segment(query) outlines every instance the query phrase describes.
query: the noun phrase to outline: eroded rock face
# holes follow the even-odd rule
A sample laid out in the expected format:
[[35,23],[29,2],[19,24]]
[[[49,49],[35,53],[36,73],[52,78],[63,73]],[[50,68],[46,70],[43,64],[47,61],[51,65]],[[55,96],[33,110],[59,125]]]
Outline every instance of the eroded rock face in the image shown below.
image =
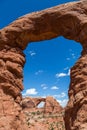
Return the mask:
[[28,97],[24,98],[22,100],[22,108],[25,109],[31,109],[36,107],[35,104],[35,103],[32,98]]
[[27,129],[24,116],[22,110],[22,109],[20,105],[22,97],[21,92],[21,90],[23,90],[22,80],[23,80],[22,68],[23,68],[25,61],[24,55],[20,49],[18,48],[13,48],[9,46],[6,45],[6,46],[0,48],[0,130],[27,130]]
[[87,1],[85,0],[84,1],[74,2],[72,2],[61,5],[45,10],[38,12],[33,13],[25,15],[26,16],[21,17],[12,23],[8,26],[0,30],[0,43],[4,45],[7,44],[13,47],[13,46],[16,47],[16,46],[22,49],[25,49],[28,44],[28,43],[36,41],[45,40],[51,39],[55,37],[61,36],[61,35],[69,39],[72,39],[83,44],[85,44],[87,40],[86,33],[87,35],[87,24],[86,26],[87,20]]
[[[81,58],[80,58],[71,70],[71,81],[69,91],[69,102],[66,109],[65,118],[66,128],[70,128],[72,130],[86,130],[87,128],[87,115],[86,117],[87,113],[87,53],[86,55],[84,51],[83,50],[82,54]],[[69,121],[69,125],[68,123]]]
[[[58,6],[42,11],[34,13],[29,14],[22,17],[12,23],[8,26],[1,30],[0,31],[0,101],[1,99],[0,108],[0,129],[3,130],[10,130],[10,129],[14,130],[18,129],[19,130],[25,129],[23,125],[22,120],[24,118],[20,118],[21,108],[20,101],[21,103],[21,96],[20,92],[23,90],[22,81],[23,77],[22,76],[22,70],[25,60],[23,55],[22,50],[25,49],[29,42],[52,39],[53,38],[61,35],[69,39],[72,39],[78,42],[80,42],[83,47],[83,49],[82,56],[71,70],[71,81],[69,91],[69,100],[68,104],[66,108],[65,117],[66,130],[86,130],[87,128],[87,80],[87,73],[86,75],[87,67],[86,63],[87,53],[87,4],[87,0],[83,0],[83,1],[74,2]],[[19,126],[16,128],[14,127]]]
[[44,108],[45,108],[45,113],[57,113],[62,111],[63,109],[60,105],[56,100],[57,99],[52,98],[54,97],[49,96],[45,98],[47,99],[46,100]]
[[42,102],[44,102],[44,106],[42,108],[44,113],[56,113],[62,111],[63,109],[60,105],[56,100],[57,99],[52,98],[54,97],[49,96],[45,98],[33,98],[27,97],[22,99],[22,106],[24,111],[27,111],[25,110],[29,111],[33,108],[35,108],[35,110],[39,110],[41,108],[38,108],[38,105]]
[[23,109],[26,109],[37,108],[38,104],[43,101],[44,103],[46,99],[44,98],[36,98],[26,97],[22,99],[22,105]]

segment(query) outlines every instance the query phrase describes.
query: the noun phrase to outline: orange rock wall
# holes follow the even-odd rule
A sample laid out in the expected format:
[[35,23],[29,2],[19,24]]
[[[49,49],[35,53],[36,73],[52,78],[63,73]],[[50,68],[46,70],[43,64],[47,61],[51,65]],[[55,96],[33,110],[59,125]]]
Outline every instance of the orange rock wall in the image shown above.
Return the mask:
[[21,92],[23,89],[22,81],[23,79],[22,69],[24,65],[25,61],[24,55],[20,49],[18,48],[13,48],[7,45],[5,46],[0,48],[0,130],[27,130],[26,124],[24,118],[24,117],[21,106],[20,105],[22,97]]
[[77,62],[71,70],[71,81],[69,90],[68,94],[69,92],[69,100],[68,104],[66,108],[65,117],[66,128],[70,129],[71,130],[86,130],[87,128],[87,115],[86,117],[87,113],[87,53],[86,55],[84,51],[82,52],[84,52]]
[[[21,99],[20,93],[23,88],[22,83],[22,70],[25,60],[22,51],[23,50],[27,47],[28,43],[31,42],[45,40],[51,39],[62,35],[63,36],[69,39],[76,40],[74,41],[80,42],[83,47],[83,51],[81,57],[77,62],[73,68],[72,66],[71,73],[71,81],[69,91],[69,100],[68,104],[66,108],[65,116],[65,120],[66,130],[86,130],[87,128],[87,73],[86,75],[87,67],[86,63],[87,57],[87,0],[81,0],[83,1],[72,2],[54,7],[49,9],[34,13],[29,14],[22,17],[18,19],[12,23],[8,26],[0,30],[0,101],[1,99],[0,108],[1,112],[0,121],[0,129],[3,130],[16,130],[16,128],[11,128],[15,125],[12,124],[18,123],[17,127],[18,126],[23,126],[20,123],[22,119],[19,118],[19,112],[17,111],[21,111],[21,107],[20,103]],[[10,105],[8,110],[8,107],[9,103]],[[22,130],[23,129],[24,125],[21,129]],[[13,114],[8,114],[12,112],[12,113]],[[3,122],[6,121],[6,123]],[[17,118],[18,120],[15,119]]]

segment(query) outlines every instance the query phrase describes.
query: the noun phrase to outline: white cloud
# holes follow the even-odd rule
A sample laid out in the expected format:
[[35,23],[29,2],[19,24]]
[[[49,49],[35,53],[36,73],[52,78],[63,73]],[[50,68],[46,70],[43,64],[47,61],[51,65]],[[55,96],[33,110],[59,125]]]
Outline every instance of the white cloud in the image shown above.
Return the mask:
[[68,70],[69,68],[70,67],[65,67],[64,70]]
[[36,95],[38,93],[36,89],[34,88],[29,88],[31,89],[27,89],[25,93],[23,94],[24,96],[31,95]]
[[55,90],[60,89],[56,86],[52,86],[51,89],[53,90]]
[[45,103],[46,102],[42,102],[36,107],[40,108],[44,107]]
[[61,93],[57,95],[54,95],[55,98],[64,98],[66,95],[66,93],[64,92]]
[[63,73],[58,73],[54,76],[56,76],[56,78],[65,77],[70,75],[70,70],[69,68],[68,73],[65,73],[61,72]]
[[47,85],[45,84],[41,84],[41,87],[45,87]]
[[70,55],[75,56],[75,54],[73,53]]
[[35,72],[35,75],[39,75],[39,74],[43,73],[43,70],[37,70],[39,71]]
[[57,73],[56,76],[56,78],[63,77],[64,77],[68,74],[64,73]]
[[67,75],[68,76],[70,76],[70,70],[69,68]]
[[46,84],[41,84],[41,87],[45,90],[48,88]]
[[40,97],[45,98],[48,96],[44,95]]
[[62,100],[57,100],[63,108],[64,107],[67,105],[68,99],[64,99]]
[[65,97],[66,95],[65,91],[64,93],[63,91],[61,94],[61,97]]
[[49,87],[43,87],[44,91],[45,90]]
[[76,57],[74,53],[71,54],[73,59],[77,58]]
[[37,54],[33,51],[31,51],[29,52],[30,56],[33,56]]

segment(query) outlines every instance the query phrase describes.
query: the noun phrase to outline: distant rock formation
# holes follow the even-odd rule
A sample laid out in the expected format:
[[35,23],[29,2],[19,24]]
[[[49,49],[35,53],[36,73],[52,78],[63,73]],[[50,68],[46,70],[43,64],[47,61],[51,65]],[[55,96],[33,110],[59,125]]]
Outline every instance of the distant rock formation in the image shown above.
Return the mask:
[[23,114],[21,104],[21,91],[23,90],[22,79],[23,81],[22,70],[25,62],[25,58],[23,53],[22,52],[27,46],[29,42],[31,42],[45,40],[51,39],[59,36],[63,36],[69,39],[71,39],[81,43],[83,50],[81,56],[77,62],[71,70],[71,79],[69,91],[69,101],[66,108],[65,113],[65,122],[66,130],[86,130],[87,128],[87,74],[87,22],[87,0],[83,0],[83,1],[72,2],[61,5],[42,11],[26,15],[18,19],[12,23],[8,26],[0,30],[0,102],[0,130],[28,130],[27,126],[24,122]]
[[45,106],[44,104],[45,113],[57,113],[63,110],[63,109],[60,105],[56,100],[57,99],[52,98],[54,97],[49,96],[47,98],[46,96]]
[[36,107],[38,106],[41,102],[44,102],[44,106],[41,108],[43,108],[43,112],[46,113],[56,113],[62,111],[63,109],[60,105],[56,100],[57,99],[52,98],[54,97],[49,96],[45,98],[31,98],[29,97],[23,98],[22,103],[23,110],[26,111],[26,110],[29,111],[33,108],[35,108],[37,110],[41,109]]
[[44,102],[47,100],[44,98],[36,98],[26,97],[22,99],[22,108],[25,109],[37,108],[38,104],[41,104],[39,103],[43,101]]

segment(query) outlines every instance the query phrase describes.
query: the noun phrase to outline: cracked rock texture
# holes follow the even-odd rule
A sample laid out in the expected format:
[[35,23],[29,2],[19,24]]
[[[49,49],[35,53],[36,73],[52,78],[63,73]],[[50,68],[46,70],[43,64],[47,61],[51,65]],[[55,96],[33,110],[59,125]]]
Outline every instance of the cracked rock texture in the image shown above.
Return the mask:
[[22,52],[19,48],[13,48],[7,45],[6,45],[2,48],[1,46],[0,51],[0,130],[27,130],[27,129],[23,112],[22,113],[22,109],[20,105],[22,98],[22,96],[20,92],[23,90],[22,79],[23,81],[22,69],[25,62],[24,54]]
[[24,50],[30,42],[45,40],[51,39],[62,35],[63,36],[69,39],[71,39],[81,43],[83,50],[81,56],[77,62],[71,70],[71,79],[69,91],[69,101],[66,108],[65,113],[65,120],[66,130],[87,130],[87,71],[87,37],[87,0],[81,0],[83,1],[72,2],[57,6],[49,9],[34,13],[28,14],[18,19],[6,27],[1,30],[0,31],[0,130],[26,130],[27,126],[25,125],[22,111],[21,102],[21,94],[20,94],[23,88],[22,82],[23,78],[22,71],[25,60],[22,50]]

